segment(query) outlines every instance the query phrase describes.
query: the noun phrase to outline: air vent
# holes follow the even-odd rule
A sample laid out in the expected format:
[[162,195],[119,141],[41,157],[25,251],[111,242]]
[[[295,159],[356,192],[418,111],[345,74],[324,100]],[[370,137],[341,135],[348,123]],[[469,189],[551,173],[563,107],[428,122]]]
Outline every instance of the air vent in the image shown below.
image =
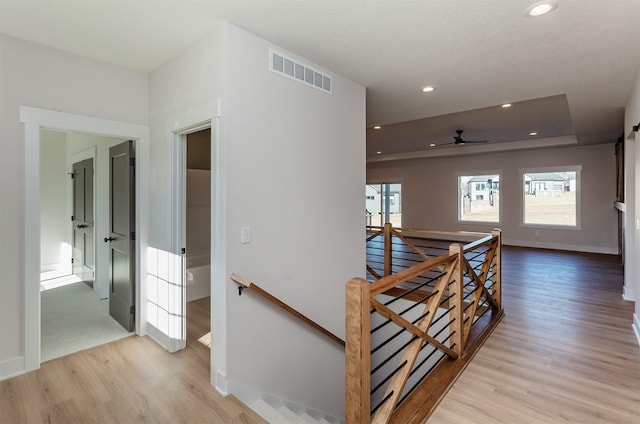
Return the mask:
[[276,73],[318,89],[330,94],[332,93],[331,82],[331,77],[320,72],[306,65],[273,50],[270,50],[270,70]]

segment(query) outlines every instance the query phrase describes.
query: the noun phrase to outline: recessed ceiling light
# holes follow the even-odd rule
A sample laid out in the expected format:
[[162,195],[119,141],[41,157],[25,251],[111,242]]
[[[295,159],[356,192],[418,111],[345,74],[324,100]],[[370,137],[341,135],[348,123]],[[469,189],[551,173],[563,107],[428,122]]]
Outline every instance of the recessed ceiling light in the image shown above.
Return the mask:
[[537,132],[530,132],[529,134],[530,136],[534,136],[538,134]]
[[382,152],[381,151],[377,151],[376,154],[381,154]]
[[548,13],[557,8],[558,4],[557,0],[548,0],[540,2],[531,5],[527,10],[527,15],[531,17],[536,17],[541,16]]
[[431,92],[435,91],[435,87],[431,86],[426,86],[421,89],[422,92]]
[[436,144],[434,143],[432,143],[428,146],[432,147],[436,147]]
[[513,105],[510,103],[504,103],[506,104],[502,104],[501,107],[504,108],[509,108]]
[[377,125],[372,128],[375,130],[381,129],[381,126]]

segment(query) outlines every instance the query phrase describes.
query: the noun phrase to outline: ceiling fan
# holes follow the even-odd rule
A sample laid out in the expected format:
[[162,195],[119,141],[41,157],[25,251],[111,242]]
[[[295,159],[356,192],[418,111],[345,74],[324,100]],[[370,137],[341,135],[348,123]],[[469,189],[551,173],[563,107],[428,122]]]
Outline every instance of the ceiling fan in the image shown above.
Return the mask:
[[474,144],[480,144],[488,142],[490,140],[464,140],[462,137],[463,130],[456,130],[457,136],[454,136],[454,142],[441,144],[439,146],[453,144],[457,145]]

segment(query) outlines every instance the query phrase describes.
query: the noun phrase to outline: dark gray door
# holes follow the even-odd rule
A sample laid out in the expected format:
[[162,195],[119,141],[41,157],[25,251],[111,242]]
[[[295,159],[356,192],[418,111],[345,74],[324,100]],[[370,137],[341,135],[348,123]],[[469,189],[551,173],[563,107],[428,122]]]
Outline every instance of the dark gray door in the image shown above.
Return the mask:
[[129,331],[133,331],[134,327],[135,307],[135,162],[133,141],[128,141],[110,148],[109,171],[110,184],[109,227],[110,234],[105,238],[105,242],[109,243],[110,261],[110,288],[109,305],[110,315]]
[[94,222],[93,199],[93,159],[87,159],[73,164],[73,214],[72,218],[73,224],[73,254],[72,259],[73,273],[89,285],[93,287],[94,275]]

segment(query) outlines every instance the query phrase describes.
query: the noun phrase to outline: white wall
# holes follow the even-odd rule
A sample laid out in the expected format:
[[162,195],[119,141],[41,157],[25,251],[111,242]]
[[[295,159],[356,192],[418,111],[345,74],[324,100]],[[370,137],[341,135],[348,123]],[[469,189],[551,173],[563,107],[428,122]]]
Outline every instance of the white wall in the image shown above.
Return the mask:
[[635,300],[637,295],[636,288],[637,251],[636,250],[636,218],[635,214],[636,208],[636,195],[635,191],[636,183],[636,159],[637,141],[629,137],[629,131],[625,131],[624,150],[625,157],[624,194],[625,205],[624,222],[625,237],[624,256],[625,271],[624,274],[624,298],[631,301]]
[[[503,243],[527,246],[607,253],[617,253],[617,213],[613,207],[615,198],[615,160],[613,143],[580,147],[568,147],[522,151],[373,163],[367,165],[367,182],[402,181],[403,203],[403,226],[449,230],[490,231],[493,226],[503,229]],[[521,168],[582,165],[581,179],[581,229],[550,229],[525,227],[521,225],[522,203]],[[482,174],[496,170],[501,170],[500,196],[502,219],[499,224],[490,225],[457,222],[457,174]]]
[[41,149],[40,153],[41,169],[40,177],[41,223],[41,272],[57,271],[62,275],[71,272],[71,238],[69,232],[70,208],[68,204],[68,192],[69,180],[66,157],[66,137],[64,132],[44,130],[41,133]]
[[[157,183],[151,188],[152,222],[151,246],[171,250],[171,237],[165,231],[171,227],[170,195],[163,187],[171,182],[171,152],[170,133],[216,105],[217,98],[221,100],[220,138],[212,148],[212,213],[214,221],[227,223],[221,228],[212,223],[212,383],[220,390],[237,394],[245,400],[261,393],[340,416],[344,410],[344,353],[341,349],[249,292],[238,298],[236,285],[227,278],[232,271],[252,280],[339,335],[344,335],[344,285],[349,278],[363,274],[364,254],[364,229],[362,225],[365,143],[365,89],[333,74],[333,96],[271,73],[268,69],[270,48],[275,46],[229,24],[221,23],[217,30],[151,75],[151,134],[152,180]],[[241,226],[251,226],[251,244],[240,244]]]
[[[364,275],[365,251],[363,222],[365,171],[365,88],[326,70],[333,78],[331,95],[268,71],[270,47],[279,48],[236,27],[229,26],[229,43],[226,114],[227,200],[228,270],[253,281],[338,335],[344,337],[344,294],[346,281],[352,277]],[[227,291],[229,359],[228,375],[233,387],[250,386],[271,394],[339,416],[344,416],[344,350],[247,292],[239,297],[233,286]],[[251,228],[251,244],[240,244],[240,230],[244,225]],[[301,62],[312,65],[302,57]]]
[[24,127],[19,121],[19,105],[49,109],[133,123],[146,124],[148,119],[148,81],[146,75],[16,39],[0,34],[0,123],[0,152],[0,226],[0,336],[0,378],[20,372],[24,369],[24,259],[24,204],[25,144]]
[[640,124],[640,71],[639,69],[634,86],[630,93],[625,110],[625,128],[624,135],[626,139],[626,145],[633,143],[633,149],[629,149],[630,156],[635,158],[635,168],[632,170],[633,164],[629,164],[625,190],[626,194],[625,201],[628,217],[626,231],[627,238],[626,245],[628,255],[625,262],[625,281],[626,293],[631,300],[635,300],[634,328],[639,345],[640,343],[640,295],[640,276],[638,272],[640,268],[638,257],[640,253],[640,138],[640,132],[633,132],[632,127]]
[[[169,189],[172,179],[171,132],[179,130],[180,122],[190,122],[192,115],[200,115],[195,112],[223,97],[224,91],[224,65],[225,35],[222,23],[211,34],[166,64],[150,74],[151,167],[150,181],[155,182],[151,187],[151,209],[155,212],[150,216],[151,223],[150,246],[167,250],[171,250],[171,233],[166,229],[171,228],[171,193]],[[214,118],[213,113],[208,118]]]

